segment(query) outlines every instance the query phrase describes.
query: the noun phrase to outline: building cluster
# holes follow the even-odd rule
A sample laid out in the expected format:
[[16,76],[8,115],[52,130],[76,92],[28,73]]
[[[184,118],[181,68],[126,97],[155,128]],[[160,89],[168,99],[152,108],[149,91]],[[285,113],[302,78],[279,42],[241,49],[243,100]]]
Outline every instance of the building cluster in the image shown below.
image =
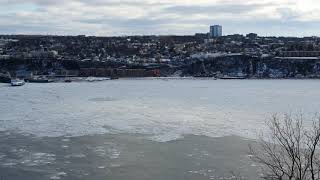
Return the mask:
[[[243,35],[239,34],[229,35],[223,35],[221,25],[215,25],[210,27],[209,33],[198,33],[193,36],[134,36],[112,37],[100,37],[80,35],[81,36],[54,36],[20,35],[0,35],[0,72],[9,72],[12,74],[19,72],[31,72],[34,74],[58,74],[58,75],[71,73],[75,75],[81,75],[86,76],[99,74],[108,75],[112,75],[112,72],[118,72],[124,76],[169,76],[178,72],[182,75],[189,75],[194,76],[199,74],[205,76],[221,74],[222,76],[231,75],[244,74],[248,76],[253,73],[256,77],[260,73],[268,70],[269,75],[261,75],[272,77],[280,71],[284,77],[288,74],[301,74],[305,77],[307,73],[314,73],[300,68],[300,61],[308,64],[312,60],[311,66],[315,69],[320,62],[320,39],[317,37],[306,37],[302,38],[294,37],[261,37],[254,33]],[[298,72],[292,72],[292,69],[287,70],[281,66],[280,70],[275,70],[270,67],[276,64],[284,61],[299,65],[289,66]],[[191,67],[203,62],[206,71],[200,72],[192,72]],[[222,63],[228,70],[224,70],[224,66],[219,69],[216,68],[221,66],[210,63],[212,67],[206,67],[208,61],[213,62],[217,60],[222,61],[227,61]],[[236,63],[238,57],[242,57],[240,61],[247,61],[251,63]],[[230,70],[235,72],[230,75]],[[241,67],[244,64],[249,67]],[[253,72],[248,73],[250,68]],[[303,70],[308,72],[301,73]],[[236,64],[231,67],[230,64]],[[237,65],[240,67],[233,67]]]

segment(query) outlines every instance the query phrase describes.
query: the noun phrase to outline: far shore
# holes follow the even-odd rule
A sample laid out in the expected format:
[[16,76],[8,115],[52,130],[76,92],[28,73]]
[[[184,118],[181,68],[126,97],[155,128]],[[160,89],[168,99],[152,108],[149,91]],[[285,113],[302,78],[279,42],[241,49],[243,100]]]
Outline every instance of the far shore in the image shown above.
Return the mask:
[[[52,81],[48,82],[49,83],[57,83],[68,82],[66,83],[73,82],[94,82],[99,81],[120,80],[230,80],[280,80],[319,80],[320,78],[257,78],[253,77],[249,78],[235,77],[226,78],[206,77],[192,77],[194,76],[178,77],[171,76],[167,77],[163,76],[164,77],[123,77],[119,78],[103,77],[83,77],[74,76],[70,77],[54,77],[46,78]],[[32,83],[38,83],[36,82],[29,82]],[[24,81],[28,82],[28,79]]]

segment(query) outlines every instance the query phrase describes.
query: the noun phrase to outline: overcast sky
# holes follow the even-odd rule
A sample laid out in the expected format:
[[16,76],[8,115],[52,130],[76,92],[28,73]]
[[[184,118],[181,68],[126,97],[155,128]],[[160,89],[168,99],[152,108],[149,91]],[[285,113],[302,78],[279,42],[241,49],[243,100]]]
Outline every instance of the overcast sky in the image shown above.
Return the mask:
[[237,33],[244,34],[251,32],[255,32],[261,35],[309,36],[314,35],[320,36],[320,0],[0,0],[0,34],[41,34],[64,35],[76,35],[80,34],[104,36],[131,35],[165,35],[170,34],[185,35],[208,31],[211,24],[221,24],[223,27],[224,34],[233,34]]

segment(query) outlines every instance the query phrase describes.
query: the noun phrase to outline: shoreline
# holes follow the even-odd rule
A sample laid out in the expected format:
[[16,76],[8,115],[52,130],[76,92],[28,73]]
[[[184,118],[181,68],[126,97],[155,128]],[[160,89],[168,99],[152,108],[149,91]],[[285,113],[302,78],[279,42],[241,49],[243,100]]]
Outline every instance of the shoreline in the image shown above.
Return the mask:
[[[58,83],[62,83],[83,82],[99,82],[106,81],[127,80],[222,80],[226,81],[239,80],[320,80],[320,78],[224,78],[204,77],[195,77],[189,76],[191,77],[128,77],[113,79],[111,79],[107,77],[83,77],[53,78],[47,78],[53,81],[51,82],[30,82],[26,81],[27,83],[32,84],[39,84]],[[9,84],[11,83],[4,82],[0,82],[0,84]],[[92,80],[87,78],[93,78]]]

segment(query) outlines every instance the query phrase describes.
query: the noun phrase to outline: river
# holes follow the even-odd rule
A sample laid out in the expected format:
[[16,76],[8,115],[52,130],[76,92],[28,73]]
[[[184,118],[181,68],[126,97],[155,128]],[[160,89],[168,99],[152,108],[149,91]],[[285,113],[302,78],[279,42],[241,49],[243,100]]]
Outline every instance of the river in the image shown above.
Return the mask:
[[[272,114],[276,114],[304,112],[308,117],[313,115],[320,109],[320,80],[226,80],[194,79],[144,79],[123,79],[112,81],[39,84],[27,84],[21,87],[12,87],[5,84],[0,84],[0,139],[1,143],[0,156],[3,177],[8,179],[18,179],[18,175],[12,178],[12,174],[19,174],[30,179],[84,179],[91,174],[96,174],[91,179],[99,179],[107,177],[111,179],[125,179],[129,176],[133,179],[195,179],[217,179],[227,176],[226,168],[238,168],[243,164],[248,164],[241,169],[249,176],[254,176],[253,169],[257,166],[248,161],[244,163],[246,156],[246,147],[245,138],[255,139],[259,133],[265,131],[265,121]],[[90,169],[84,165],[91,161],[96,169]],[[144,173],[143,168],[155,166],[149,173]],[[233,155],[237,156],[233,160],[223,159]],[[232,167],[232,160],[239,162],[237,166]],[[34,171],[40,166],[45,169],[40,172]],[[229,141],[238,145],[231,148]],[[167,160],[158,156],[160,152]],[[108,163],[101,166],[101,160]],[[186,163],[191,163],[189,167],[182,165]],[[56,166],[65,168],[58,171]],[[83,149],[84,144],[88,145],[87,149]],[[210,145],[205,142],[210,142],[216,146]],[[238,153],[231,152],[236,148]],[[208,168],[209,164],[215,167]],[[227,149],[216,149],[223,147]],[[190,161],[185,160],[190,157]]]

